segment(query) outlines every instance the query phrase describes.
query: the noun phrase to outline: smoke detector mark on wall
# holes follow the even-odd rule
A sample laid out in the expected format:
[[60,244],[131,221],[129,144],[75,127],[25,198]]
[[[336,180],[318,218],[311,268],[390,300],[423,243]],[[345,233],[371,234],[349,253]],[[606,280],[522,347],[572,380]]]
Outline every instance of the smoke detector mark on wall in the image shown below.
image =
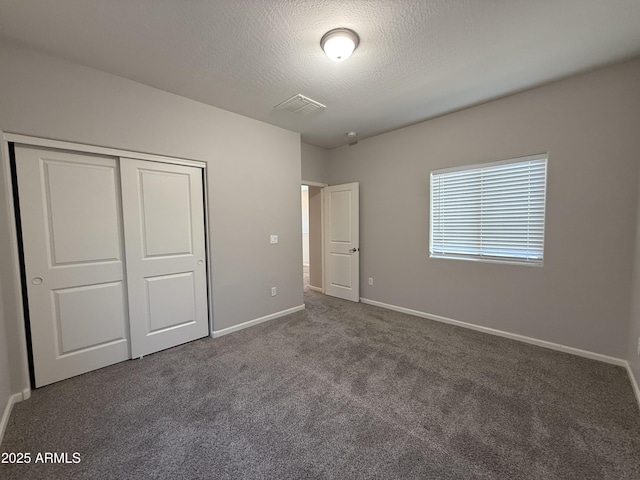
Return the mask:
[[300,94],[297,94],[275,106],[274,108],[278,110],[285,110],[302,115],[308,115],[326,109],[326,106]]

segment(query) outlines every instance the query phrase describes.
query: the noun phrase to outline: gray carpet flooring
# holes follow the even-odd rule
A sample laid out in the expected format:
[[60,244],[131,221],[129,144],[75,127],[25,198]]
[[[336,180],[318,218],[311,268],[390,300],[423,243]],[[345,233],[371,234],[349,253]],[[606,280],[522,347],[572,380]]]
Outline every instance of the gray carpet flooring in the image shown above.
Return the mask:
[[306,292],[307,310],[219,338],[200,340],[137,360],[129,361],[36,390],[30,400],[15,405],[1,450],[10,452],[78,452],[82,458],[79,464],[0,465],[0,479],[303,479],[413,478],[430,479],[640,479],[640,414],[626,373],[622,368],[365,305],[357,304]]

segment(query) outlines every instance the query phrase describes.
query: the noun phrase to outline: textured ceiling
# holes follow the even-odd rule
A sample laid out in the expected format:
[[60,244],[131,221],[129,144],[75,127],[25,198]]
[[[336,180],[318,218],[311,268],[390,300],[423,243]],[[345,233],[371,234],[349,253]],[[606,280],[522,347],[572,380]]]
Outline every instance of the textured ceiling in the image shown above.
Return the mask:
[[[301,133],[305,142],[329,148],[349,143],[345,132],[356,131],[360,139],[496,98],[591,68],[640,55],[640,0],[235,0],[0,0],[0,38]],[[362,42],[350,60],[334,64],[323,53],[318,43],[325,32],[338,26],[357,30]],[[282,111],[275,111],[273,107],[298,92],[327,106],[325,111],[305,117]]]

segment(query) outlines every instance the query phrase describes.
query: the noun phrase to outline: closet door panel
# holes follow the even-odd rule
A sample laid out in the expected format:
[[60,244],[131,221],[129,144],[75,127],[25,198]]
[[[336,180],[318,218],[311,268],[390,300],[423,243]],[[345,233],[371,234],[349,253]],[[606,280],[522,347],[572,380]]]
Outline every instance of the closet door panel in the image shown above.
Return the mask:
[[29,315],[36,386],[41,386],[130,358],[128,317],[124,274],[118,163],[116,158],[17,145],[15,150]]
[[127,268],[127,278],[131,324],[132,356],[138,357],[206,336],[209,332],[207,304],[202,170],[196,167],[173,165],[130,159],[121,159],[121,174]]

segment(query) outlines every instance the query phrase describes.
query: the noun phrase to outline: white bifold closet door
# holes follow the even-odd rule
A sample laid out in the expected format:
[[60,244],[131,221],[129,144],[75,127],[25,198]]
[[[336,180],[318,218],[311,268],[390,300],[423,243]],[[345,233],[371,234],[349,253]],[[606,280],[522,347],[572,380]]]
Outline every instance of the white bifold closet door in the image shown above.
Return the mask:
[[199,168],[16,145],[15,149],[24,260],[35,382],[38,387],[122,361],[190,341],[208,335],[208,318],[206,294],[202,176]]

